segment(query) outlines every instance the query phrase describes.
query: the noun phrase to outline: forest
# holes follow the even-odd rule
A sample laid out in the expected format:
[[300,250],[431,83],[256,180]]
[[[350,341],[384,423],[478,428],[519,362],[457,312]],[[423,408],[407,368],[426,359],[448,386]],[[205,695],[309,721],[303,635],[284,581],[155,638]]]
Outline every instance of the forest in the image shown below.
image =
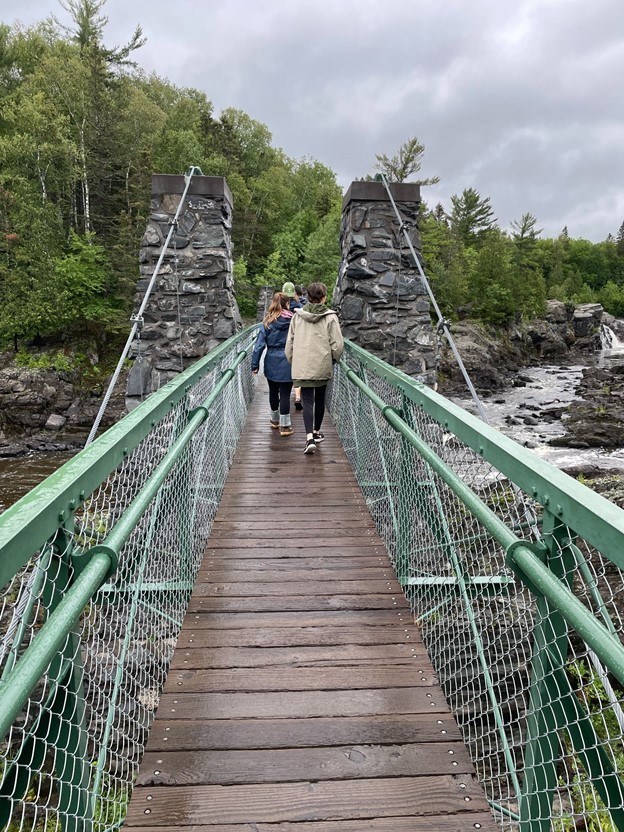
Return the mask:
[[[237,298],[243,315],[253,316],[259,286],[279,286],[286,278],[303,284],[322,279],[332,287],[338,271],[341,192],[332,169],[312,158],[294,159],[274,145],[270,129],[239,109],[229,108],[217,115],[205,91],[177,87],[164,78],[143,72],[137,62],[144,39],[139,26],[119,48],[105,45],[105,0],[67,0],[64,6],[73,21],[67,28],[52,18],[30,28],[0,23],[0,346],[23,350],[32,344],[95,343],[102,354],[113,350],[127,334],[138,272],[138,248],[148,217],[151,173],[183,173],[192,163],[206,175],[225,176],[235,202],[234,269]],[[564,228],[557,239],[541,238],[536,217],[525,212],[508,233],[500,229],[489,200],[472,187],[453,197],[450,211],[422,204],[421,232],[425,265],[442,309],[449,318],[468,316],[499,325],[518,317],[540,315],[548,297],[571,302],[600,301],[611,314],[624,315],[624,222],[616,236],[599,243],[570,238]],[[396,181],[418,170],[424,147],[412,138],[395,157],[377,156],[377,169]],[[411,151],[411,164],[396,167],[404,150]]]

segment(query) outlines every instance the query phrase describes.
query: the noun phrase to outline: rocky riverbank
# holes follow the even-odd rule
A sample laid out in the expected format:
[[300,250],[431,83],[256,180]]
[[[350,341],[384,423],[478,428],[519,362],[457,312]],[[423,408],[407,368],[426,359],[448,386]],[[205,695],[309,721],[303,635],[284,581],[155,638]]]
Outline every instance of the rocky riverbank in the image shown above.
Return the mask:
[[[47,367],[20,366],[13,352],[0,353],[0,457],[16,457],[35,451],[62,451],[75,450],[83,446],[97,413],[109,380],[107,374],[98,371],[90,361],[78,362],[72,354],[56,358],[57,368],[54,358],[46,357],[45,362],[51,365]],[[102,429],[113,425],[125,412],[126,371],[121,376],[102,422]]]
[[[503,327],[490,327],[471,321],[460,321],[452,325],[451,332],[471,380],[478,391],[488,393],[499,391],[516,383],[521,386],[525,382],[516,376],[526,367],[544,363],[585,364],[591,361],[588,357],[600,350],[600,327],[605,317],[601,304],[587,304],[571,307],[559,301],[550,300],[547,305],[546,317]],[[443,338],[438,369],[438,390],[445,395],[461,394],[466,388],[465,382],[450,347]]]

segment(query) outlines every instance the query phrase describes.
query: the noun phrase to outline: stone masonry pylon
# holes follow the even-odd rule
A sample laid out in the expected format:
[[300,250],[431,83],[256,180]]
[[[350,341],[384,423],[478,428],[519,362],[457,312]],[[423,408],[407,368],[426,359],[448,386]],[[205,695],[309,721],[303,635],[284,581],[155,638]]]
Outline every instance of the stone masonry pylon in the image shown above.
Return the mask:
[[[128,379],[126,400],[129,410],[144,398],[237,331],[242,323],[234,293],[231,234],[233,200],[225,179],[221,177],[193,176],[185,202],[146,309],[140,332],[131,354],[135,361]],[[158,174],[152,177],[151,215],[141,244],[140,257],[141,277],[137,286],[135,312],[140,306],[185,187],[184,176]]]
[[[344,198],[341,233],[342,261],[333,300],[342,320],[344,335],[410,375],[430,385],[435,385],[435,335],[431,322],[429,298],[412,257],[383,183],[357,180],[351,184]],[[394,183],[389,186],[415,250],[419,253],[418,214],[420,203],[420,186],[408,183]]]

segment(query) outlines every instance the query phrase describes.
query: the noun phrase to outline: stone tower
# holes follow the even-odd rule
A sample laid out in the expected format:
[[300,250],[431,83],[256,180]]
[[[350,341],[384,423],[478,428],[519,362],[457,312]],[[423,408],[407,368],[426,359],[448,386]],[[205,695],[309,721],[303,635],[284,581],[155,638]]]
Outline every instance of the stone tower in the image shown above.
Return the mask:
[[[435,340],[430,314],[430,302],[384,185],[380,182],[356,181],[351,184],[344,198],[341,233],[342,261],[333,300],[335,308],[339,311],[345,336],[412,376],[430,385],[435,385]],[[408,183],[392,183],[390,189],[413,246],[419,255],[420,249],[417,220],[420,203],[420,186]]]
[[[234,293],[231,236],[233,200],[225,179],[221,177],[193,176],[187,196],[144,314],[139,338],[135,341],[131,355],[136,359],[128,379],[126,399],[130,409],[144,398],[237,331],[242,324]],[[141,244],[140,257],[140,277],[135,300],[135,313],[139,308],[184,191],[184,176],[158,174],[152,177],[151,215]]]

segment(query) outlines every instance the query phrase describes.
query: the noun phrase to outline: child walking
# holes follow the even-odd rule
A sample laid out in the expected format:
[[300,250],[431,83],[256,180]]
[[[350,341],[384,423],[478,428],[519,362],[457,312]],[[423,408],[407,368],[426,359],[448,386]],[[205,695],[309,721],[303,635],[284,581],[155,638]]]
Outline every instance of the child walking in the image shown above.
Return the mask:
[[295,387],[302,387],[303,418],[306,432],[305,454],[315,454],[318,445],[324,438],[321,428],[325,411],[325,397],[327,385],[332,376],[333,364],[342,356],[344,342],[336,312],[326,306],[327,288],[324,283],[313,283],[308,286],[308,303],[301,309],[296,309],[291,323],[285,349],[286,358],[290,361]]
[[269,387],[269,401],[271,410],[270,421],[271,427],[280,431],[280,435],[285,437],[293,434],[290,412],[290,396],[293,383],[291,373],[290,365],[285,356],[285,345],[293,313],[289,309],[289,296],[278,291],[274,296],[271,304],[264,319],[255,344],[251,364],[253,374],[258,374],[261,357],[266,347],[267,352],[264,363],[264,371]]

